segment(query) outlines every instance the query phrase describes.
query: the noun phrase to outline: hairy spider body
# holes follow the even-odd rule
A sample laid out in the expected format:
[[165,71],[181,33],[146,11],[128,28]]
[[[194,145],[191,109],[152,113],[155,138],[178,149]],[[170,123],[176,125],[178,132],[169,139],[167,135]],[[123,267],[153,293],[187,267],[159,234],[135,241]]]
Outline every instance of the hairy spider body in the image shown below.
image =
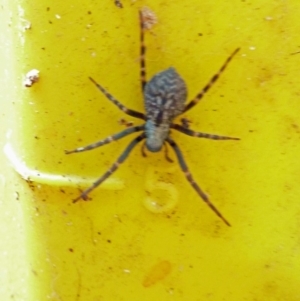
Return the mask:
[[[142,11],[140,11],[140,39],[141,43],[140,54],[140,75],[142,91],[143,91],[146,114],[127,108],[98,83],[91,78],[89,78],[104,95],[104,96],[121,110],[130,116],[144,120],[144,124],[127,128],[120,132],[92,144],[69,151],[64,151],[68,154],[91,150],[119,139],[136,132],[143,132],[140,135],[133,139],[113,165],[90,187],[81,193],[74,201],[75,202],[81,199],[88,200],[88,194],[108,178],[125,160],[136,145],[144,139],[145,143],[142,148],[142,154],[145,155],[144,146],[151,152],[157,152],[161,150],[164,145],[169,144],[173,149],[176,155],[181,169],[184,173],[188,181],[202,199],[226,225],[230,226],[229,223],[212,203],[208,197],[194,180],[186,164],[181,151],[177,144],[170,136],[170,129],[174,129],[189,136],[217,140],[239,140],[239,138],[230,137],[193,131],[186,125],[173,123],[174,118],[195,106],[202,98],[216,81],[226,68],[229,63],[239,50],[239,48],[234,51],[227,59],[216,74],[212,77],[208,83],[191,101],[186,104],[187,92],[186,84],[173,67],[169,68],[153,76],[149,82],[146,81],[145,55],[146,49],[144,42],[144,34],[146,27]],[[169,162],[173,162],[168,156],[166,147],[165,157]]]
[[151,80],[145,85],[144,94],[146,117],[145,131],[146,135],[146,146],[149,151],[154,152],[160,151],[168,136],[170,131],[170,125],[176,116],[182,113],[184,109],[184,102],[186,101],[187,91],[185,83],[174,68],[170,68],[153,76]]

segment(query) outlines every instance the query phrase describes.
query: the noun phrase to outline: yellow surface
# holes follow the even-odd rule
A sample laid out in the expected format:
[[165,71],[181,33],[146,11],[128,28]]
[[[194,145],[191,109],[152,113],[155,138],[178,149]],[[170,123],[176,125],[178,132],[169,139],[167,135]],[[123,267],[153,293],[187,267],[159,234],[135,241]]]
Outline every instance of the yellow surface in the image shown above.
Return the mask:
[[[299,74],[300,54],[290,54],[299,51],[299,22],[300,6],[297,1],[176,1],[123,1],[123,9],[118,8],[113,1],[10,1],[1,2],[1,44],[1,104],[2,141],[13,169],[5,156],[1,157],[1,180],[3,193],[0,199],[1,225],[0,262],[1,300],[189,300],[289,300],[300,300],[299,278],[300,262],[299,217],[300,211]],[[87,183],[101,175],[114,161],[132,137],[90,152],[66,156],[63,151],[87,144],[124,129],[118,122],[122,118],[140,124],[114,107],[86,78],[92,76],[128,107],[144,111],[139,79],[139,40],[138,9],[146,5],[155,12],[159,22],[146,35],[148,77],[170,66],[174,66],[186,81],[191,98],[201,89],[236,47],[242,48],[222,77],[200,104],[184,116],[192,121],[191,127],[206,132],[241,137],[241,141],[215,141],[186,137],[177,132],[172,135],[180,146],[196,180],[210,196],[212,201],[232,224],[231,229],[223,224],[200,199],[186,181],[177,164],[165,161],[163,152],[142,157],[138,146],[109,183],[93,192],[91,202],[71,203],[78,194],[78,186],[86,187]],[[40,81],[31,88],[22,87],[23,76],[33,68],[40,70]],[[32,182],[23,181],[18,173],[30,178]]]

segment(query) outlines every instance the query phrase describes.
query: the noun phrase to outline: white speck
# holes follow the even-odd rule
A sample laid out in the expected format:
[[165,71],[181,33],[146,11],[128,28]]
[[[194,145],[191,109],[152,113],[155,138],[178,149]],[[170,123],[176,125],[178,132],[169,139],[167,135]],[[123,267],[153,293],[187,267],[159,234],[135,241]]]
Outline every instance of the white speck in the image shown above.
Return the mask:
[[250,46],[249,49],[252,50],[256,50],[256,47],[252,46]]
[[273,20],[273,17],[269,16],[266,16],[265,19],[266,21],[270,21]]
[[27,30],[31,29],[31,23],[27,20],[23,19],[22,21],[21,19],[22,24],[22,28],[23,32],[27,31]]
[[31,87],[34,83],[38,82],[39,78],[39,70],[35,69],[30,70],[28,73],[27,73],[23,82],[23,85],[26,87]]
[[58,19],[61,19],[61,16],[57,14],[54,16]]
[[123,272],[129,274],[132,272],[128,269],[124,269]]

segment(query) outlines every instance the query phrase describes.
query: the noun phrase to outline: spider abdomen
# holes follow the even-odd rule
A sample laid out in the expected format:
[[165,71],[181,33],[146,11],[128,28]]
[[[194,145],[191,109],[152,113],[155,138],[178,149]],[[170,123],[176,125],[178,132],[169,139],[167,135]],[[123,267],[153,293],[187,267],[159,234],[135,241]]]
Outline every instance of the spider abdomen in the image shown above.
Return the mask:
[[[237,48],[227,59],[218,71],[194,98],[188,104],[184,104],[187,96],[187,89],[184,81],[174,68],[169,68],[153,76],[151,80],[147,83],[145,58],[146,48],[144,41],[144,33],[147,28],[146,24],[147,20],[142,10],[139,12],[140,20],[140,28],[141,32],[140,37],[140,75],[141,87],[144,94],[145,114],[131,109],[124,105],[93,79],[89,77],[95,85],[106,97],[110,101],[121,110],[130,116],[141,119],[146,122],[140,125],[130,127],[118,133],[112,135],[101,140],[83,147],[79,147],[70,151],[64,151],[68,154],[81,152],[91,150],[109,143],[120,139],[136,132],[143,132],[132,140],[118,158],[109,169],[88,188],[81,193],[74,201],[75,202],[81,199],[88,200],[88,194],[101,184],[119,168],[120,164],[124,162],[135,146],[145,139],[145,144],[148,150],[152,152],[156,152],[160,151],[164,144],[168,144],[174,151],[178,160],[180,167],[186,178],[193,188],[202,199],[210,208],[226,225],[230,226],[230,224],[213,204],[192,177],[179,146],[170,136],[170,128],[174,129],[188,136],[218,140],[239,140],[239,138],[228,137],[194,131],[182,122],[182,125],[173,123],[173,119],[180,114],[189,110],[195,106],[210,89],[224,71],[234,56],[239,52],[240,48]],[[166,160],[171,161],[167,154],[167,147],[166,150]],[[142,148],[142,154],[145,155],[144,146]]]
[[184,81],[176,71],[173,67],[171,67],[153,76],[151,80],[145,85],[144,93],[145,103],[146,116],[147,120],[151,120],[157,127],[161,124],[170,124],[174,118],[183,112],[184,108],[184,104],[186,100],[187,96],[187,90],[186,85]]
[[184,105],[187,95],[187,91],[185,83],[175,69],[171,67],[153,76],[151,80],[145,85],[144,94],[145,99],[146,117],[147,121],[145,126],[146,144],[147,149],[153,152],[160,151],[165,141],[169,134],[170,125],[175,117],[182,113],[184,109]]

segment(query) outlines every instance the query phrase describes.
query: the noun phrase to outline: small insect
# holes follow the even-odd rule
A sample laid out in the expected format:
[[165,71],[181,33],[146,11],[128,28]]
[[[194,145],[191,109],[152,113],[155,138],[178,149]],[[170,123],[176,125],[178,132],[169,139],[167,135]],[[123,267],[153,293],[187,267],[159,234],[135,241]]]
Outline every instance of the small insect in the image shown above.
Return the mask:
[[[146,77],[146,69],[145,58],[146,48],[144,42],[144,34],[146,30],[144,23],[142,11],[139,12],[140,28],[140,74],[141,86],[144,96],[144,101],[146,114],[127,108],[98,83],[90,77],[89,78],[104,95],[110,101],[125,113],[133,117],[141,119],[145,121],[143,124],[127,128],[120,132],[92,144],[69,151],[65,151],[66,154],[76,153],[91,150],[117,140],[134,133],[138,132],[142,132],[130,142],[123,152],[113,165],[90,187],[81,193],[74,201],[75,202],[81,199],[88,200],[88,194],[102,183],[112,174],[116,171],[121,163],[123,163],[135,146],[143,140],[142,152],[145,156],[145,148],[151,152],[158,152],[169,144],[176,154],[179,164],[188,181],[202,199],[226,225],[231,226],[225,218],[214,205],[210,201],[208,197],[194,180],[189,170],[182,153],[176,142],[170,137],[170,130],[173,129],[189,136],[203,138],[218,140],[239,140],[239,138],[228,137],[194,131],[187,126],[173,123],[173,119],[179,115],[188,111],[196,105],[208,91],[224,71],[231,60],[237,54],[240,49],[238,48],[230,55],[220,69],[210,80],[202,90],[189,102],[185,104],[187,96],[187,89],[184,81],[173,67],[167,69],[154,75],[148,83]],[[169,162],[171,160],[166,153],[166,157]]]

